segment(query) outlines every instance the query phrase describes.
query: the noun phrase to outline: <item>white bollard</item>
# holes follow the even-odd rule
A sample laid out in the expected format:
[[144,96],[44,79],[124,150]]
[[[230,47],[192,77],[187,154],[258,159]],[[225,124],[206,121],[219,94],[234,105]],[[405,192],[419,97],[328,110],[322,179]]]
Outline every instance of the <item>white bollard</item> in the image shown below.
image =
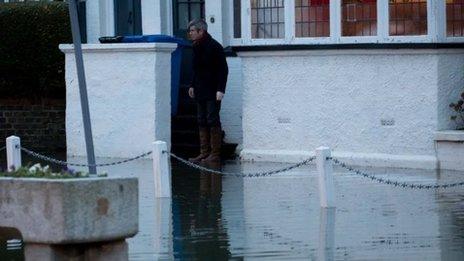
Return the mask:
[[319,178],[319,187],[320,203],[321,207],[325,207],[326,208],[331,207],[335,207],[334,187],[333,180],[333,167],[330,159],[326,159],[331,156],[330,148],[326,147],[320,147],[316,149],[317,165],[318,172]]
[[[153,143],[153,164],[154,174],[155,196],[156,198],[160,198],[164,197],[171,198],[171,171],[169,161],[169,155],[167,151],[167,143],[162,141],[157,141]],[[167,153],[163,153],[164,150]]]
[[21,151],[20,138],[16,136],[11,136],[6,139],[7,163],[7,167],[9,173],[20,168],[22,164],[21,159]]

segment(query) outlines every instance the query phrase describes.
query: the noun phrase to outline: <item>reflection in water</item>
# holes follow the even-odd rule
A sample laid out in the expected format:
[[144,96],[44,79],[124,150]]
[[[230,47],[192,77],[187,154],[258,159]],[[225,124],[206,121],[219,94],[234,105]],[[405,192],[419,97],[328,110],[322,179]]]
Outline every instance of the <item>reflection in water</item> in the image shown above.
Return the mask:
[[[338,209],[325,209],[319,207],[317,176],[313,168],[305,168],[275,177],[257,178],[246,178],[222,177],[222,196],[220,196],[212,178],[217,176],[200,176],[196,173],[177,167],[174,172],[177,177],[175,194],[179,193],[184,197],[190,196],[190,205],[192,209],[206,203],[218,205],[208,207],[215,215],[199,215],[207,218],[200,221],[197,216],[200,212],[193,211],[183,220],[194,224],[194,231],[199,234],[193,236],[184,230],[182,239],[175,240],[173,244],[194,245],[201,241],[209,242],[207,249],[214,253],[219,249],[223,250],[216,258],[230,259],[241,258],[328,260],[353,259],[371,260],[376,259],[417,260],[464,260],[464,223],[462,188],[456,189],[448,197],[447,203],[436,199],[436,193],[442,192],[403,189],[375,183],[336,169],[335,182]],[[365,169],[380,176],[409,182],[426,183],[438,182],[436,173],[413,170]],[[252,172],[258,170],[275,168],[280,165],[264,164],[249,164],[245,163],[224,165],[226,171]],[[185,247],[176,251],[176,257],[185,257],[206,258],[205,253]],[[462,175],[448,172],[439,176],[439,182],[450,182],[461,179]],[[184,211],[181,215],[189,214]]]
[[172,227],[172,202],[171,198],[158,198],[154,197],[154,205],[155,213],[153,218],[154,220],[154,233],[153,231],[154,242],[153,247],[156,254],[156,259],[160,259],[170,257],[169,259],[172,259],[173,248]]
[[[150,159],[104,168],[112,176],[135,176],[139,178],[140,215],[139,233],[129,241],[129,255],[131,260],[171,260],[175,259],[216,260],[238,259],[291,260],[299,259],[308,260],[464,260],[464,187],[447,190],[411,190],[375,183],[335,168],[334,180],[337,209],[320,209],[316,174],[314,167],[305,167],[274,177],[252,178],[239,178],[206,174],[173,163],[173,199],[154,199],[152,164]],[[376,173],[380,177],[408,182],[423,183],[447,183],[464,179],[463,173],[442,171],[439,175],[432,171],[381,169],[364,168],[367,173]],[[221,168],[225,171],[252,172],[280,168],[283,164],[229,162]]]
[[[203,260],[227,260],[230,256],[228,249],[228,245],[227,234],[222,223],[221,205],[222,185],[222,176],[216,175],[209,175],[206,173],[195,174],[197,177],[188,176],[189,184],[188,188],[180,190],[174,189],[173,209],[174,229],[174,258],[181,258]],[[210,168],[220,169],[220,165],[209,165]]]
[[321,208],[320,217],[319,243],[318,250],[318,260],[327,261],[334,260],[335,234],[335,214],[336,208]]

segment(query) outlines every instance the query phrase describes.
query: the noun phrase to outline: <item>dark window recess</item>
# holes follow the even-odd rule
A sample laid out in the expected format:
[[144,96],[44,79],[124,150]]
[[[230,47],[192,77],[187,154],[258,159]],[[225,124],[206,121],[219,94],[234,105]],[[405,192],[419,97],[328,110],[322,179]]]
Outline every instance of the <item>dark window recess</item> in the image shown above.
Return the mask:
[[[173,30],[174,36],[181,38],[188,39],[187,28],[189,22],[194,19],[205,19],[205,0],[172,0],[173,12]],[[185,89],[191,81],[192,77],[192,64],[193,50],[190,48],[182,48],[182,54],[180,84],[181,91],[183,88],[185,93],[186,93]]]
[[87,37],[86,18],[86,2],[78,2],[78,11],[77,9],[78,15],[79,24],[81,36],[81,42],[83,43],[87,43]]
[[234,38],[241,38],[241,0],[234,0],[233,7],[233,8],[234,14],[233,12],[234,20]]
[[115,10],[115,23],[116,23],[115,27],[116,35],[128,36],[133,35],[142,35],[141,5],[141,0],[115,0],[114,4]]
[[174,35],[178,37],[187,38],[187,27],[190,21],[197,19],[205,19],[205,5],[204,0],[173,0],[174,14],[173,12],[174,31]]

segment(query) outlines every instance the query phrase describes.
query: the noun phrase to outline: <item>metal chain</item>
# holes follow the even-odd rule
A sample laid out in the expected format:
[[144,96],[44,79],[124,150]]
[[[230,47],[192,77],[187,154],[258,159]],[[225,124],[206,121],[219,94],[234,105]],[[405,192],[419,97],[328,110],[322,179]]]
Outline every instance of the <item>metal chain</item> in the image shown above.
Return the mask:
[[369,174],[353,168],[349,166],[345,163],[339,160],[334,158],[328,157],[328,159],[333,161],[337,165],[350,171],[355,173],[356,175],[368,178],[379,183],[384,184],[392,185],[396,187],[399,187],[415,189],[431,189],[448,188],[460,186],[464,186],[464,182],[460,182],[443,184],[435,184],[431,185],[417,184],[408,183],[404,182],[394,181],[387,179],[376,177],[375,175]]
[[153,152],[151,151],[147,152],[135,157],[128,159],[114,162],[110,163],[98,164],[90,164],[92,165],[85,164],[71,163],[64,161],[59,160],[34,152],[24,148],[21,148],[21,150],[34,157],[53,163],[60,165],[66,165],[82,167],[96,166],[94,167],[110,166],[117,165],[125,163],[136,160],[151,154]]
[[165,153],[169,153],[169,155],[184,164],[195,169],[215,174],[222,175],[228,175],[238,177],[255,177],[270,176],[274,174],[285,172],[295,168],[302,167],[300,166],[306,165],[313,161],[316,157],[311,157],[303,161],[284,168],[270,171],[262,172],[251,173],[229,172],[224,172],[207,168],[191,162],[180,157],[170,152],[164,151],[162,152]]

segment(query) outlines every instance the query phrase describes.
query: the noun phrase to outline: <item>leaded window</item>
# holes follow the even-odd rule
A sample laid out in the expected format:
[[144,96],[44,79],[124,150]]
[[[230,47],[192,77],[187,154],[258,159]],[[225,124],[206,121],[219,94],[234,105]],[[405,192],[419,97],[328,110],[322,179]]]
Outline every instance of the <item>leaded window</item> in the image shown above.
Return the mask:
[[450,37],[464,36],[464,0],[446,0],[446,35]]
[[427,0],[390,0],[389,5],[389,33],[391,36],[412,35],[427,35]]
[[284,24],[285,20],[284,11],[284,0],[251,0],[251,34],[252,38],[258,38],[262,39],[271,38],[284,38],[285,34]]
[[342,36],[377,36],[377,0],[342,0],[342,8],[341,6],[342,13],[341,17],[342,21]]
[[329,0],[295,0],[295,37],[326,37],[330,36],[330,9]]

